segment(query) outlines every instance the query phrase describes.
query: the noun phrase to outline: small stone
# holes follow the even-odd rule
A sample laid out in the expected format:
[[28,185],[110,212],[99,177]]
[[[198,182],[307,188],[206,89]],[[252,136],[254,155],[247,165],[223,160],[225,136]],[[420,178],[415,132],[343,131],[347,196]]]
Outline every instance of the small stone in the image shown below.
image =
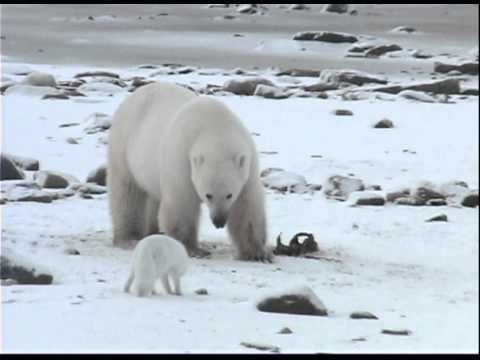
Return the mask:
[[65,253],[69,255],[80,255],[80,253],[77,249],[70,247],[65,249]]
[[241,342],[240,345],[241,345],[248,348],[255,348],[253,349],[268,351],[276,353],[280,352],[280,348],[277,346],[270,345],[268,344],[248,342]]
[[102,165],[97,168],[91,171],[88,175],[86,181],[88,183],[94,183],[98,185],[105,186],[106,186],[107,170],[107,169],[106,165]]
[[282,328],[278,333],[279,334],[292,334],[293,332],[290,328],[286,327]]
[[403,189],[405,190],[393,192],[387,193],[386,198],[387,201],[390,202],[394,202],[399,198],[404,198],[409,196],[410,194],[410,190],[407,189]]
[[473,207],[471,208],[478,207],[479,205],[479,194],[478,190],[475,190],[471,191],[464,196],[461,201],[461,204],[466,207]]
[[428,222],[448,222],[448,218],[446,214],[439,214],[441,215],[437,215],[425,221]]
[[84,193],[80,192],[79,195],[81,198],[89,200],[94,198],[93,197],[93,196],[87,193]]
[[447,201],[444,199],[428,199],[426,203],[427,206],[445,206],[447,205]]
[[228,80],[223,86],[223,90],[233,93],[237,95],[248,95],[250,96],[254,94],[256,89],[258,85],[265,85],[274,87],[275,85],[269,80],[262,78],[250,78],[241,80],[234,79]]
[[378,320],[378,317],[371,313],[366,311],[355,311],[350,314],[350,318],[353,319],[373,319]]
[[421,198],[411,197],[400,197],[394,200],[394,204],[401,205],[417,206],[421,206],[425,205],[425,200],[419,199]]
[[44,171],[40,171],[35,173],[34,177],[37,182],[41,188],[46,188],[53,189],[64,188],[68,187],[69,181],[64,175],[56,172]]
[[200,295],[208,295],[208,293],[207,289],[203,288],[202,288],[195,290],[195,294]]
[[375,123],[373,127],[376,128],[394,128],[394,124],[391,120],[387,119],[383,119]]
[[348,197],[347,204],[351,206],[359,206],[366,205],[381,206],[385,205],[386,201],[384,193],[380,191],[355,191],[350,193]]
[[66,142],[70,144],[79,144],[77,140],[74,138],[70,137],[66,139]]
[[370,58],[380,57],[381,56],[387,53],[402,50],[402,49],[399,45],[393,44],[389,44],[385,45],[381,45],[375,46],[365,52],[365,57]]
[[338,116],[352,116],[353,114],[353,112],[347,109],[335,109],[333,113]]
[[382,329],[381,333],[383,334],[394,335],[401,335],[406,336],[411,335],[411,331],[407,329]]
[[364,337],[357,337],[359,338],[354,338],[350,340],[353,342],[363,342],[368,340]]
[[324,12],[328,12],[341,14],[345,13],[349,11],[349,4],[326,4],[323,9]]

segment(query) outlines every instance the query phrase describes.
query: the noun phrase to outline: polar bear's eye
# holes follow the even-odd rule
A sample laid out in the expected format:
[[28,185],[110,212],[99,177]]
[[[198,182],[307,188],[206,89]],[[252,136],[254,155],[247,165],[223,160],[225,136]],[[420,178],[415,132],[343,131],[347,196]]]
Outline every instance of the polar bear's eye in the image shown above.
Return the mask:
[[226,199],[231,199],[232,198],[232,194],[228,194],[226,197]]
[[206,198],[209,200],[211,200],[213,197],[214,196],[210,194],[206,194]]

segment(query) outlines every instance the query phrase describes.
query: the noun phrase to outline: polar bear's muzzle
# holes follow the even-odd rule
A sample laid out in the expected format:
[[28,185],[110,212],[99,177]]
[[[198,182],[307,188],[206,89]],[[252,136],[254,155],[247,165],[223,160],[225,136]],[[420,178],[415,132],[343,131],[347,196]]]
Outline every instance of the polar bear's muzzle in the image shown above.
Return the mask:
[[215,227],[218,228],[222,228],[226,225],[227,219],[227,215],[220,214],[222,215],[218,215],[212,216],[212,221]]

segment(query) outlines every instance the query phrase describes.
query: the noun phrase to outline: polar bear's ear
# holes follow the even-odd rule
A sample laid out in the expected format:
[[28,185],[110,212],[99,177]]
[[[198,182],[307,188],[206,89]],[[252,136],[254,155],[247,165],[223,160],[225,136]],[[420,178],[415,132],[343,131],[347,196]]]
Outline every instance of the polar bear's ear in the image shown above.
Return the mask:
[[202,155],[198,155],[194,157],[193,158],[193,162],[196,167],[198,167],[202,165],[204,161],[204,156]]

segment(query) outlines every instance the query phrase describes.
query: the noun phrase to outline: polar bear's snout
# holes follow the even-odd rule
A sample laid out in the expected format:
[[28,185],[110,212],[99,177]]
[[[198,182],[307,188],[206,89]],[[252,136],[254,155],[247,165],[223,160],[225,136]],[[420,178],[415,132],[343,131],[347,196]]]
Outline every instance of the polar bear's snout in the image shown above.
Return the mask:
[[227,215],[223,214],[218,214],[211,217],[213,223],[216,228],[223,228],[226,224],[228,217]]

